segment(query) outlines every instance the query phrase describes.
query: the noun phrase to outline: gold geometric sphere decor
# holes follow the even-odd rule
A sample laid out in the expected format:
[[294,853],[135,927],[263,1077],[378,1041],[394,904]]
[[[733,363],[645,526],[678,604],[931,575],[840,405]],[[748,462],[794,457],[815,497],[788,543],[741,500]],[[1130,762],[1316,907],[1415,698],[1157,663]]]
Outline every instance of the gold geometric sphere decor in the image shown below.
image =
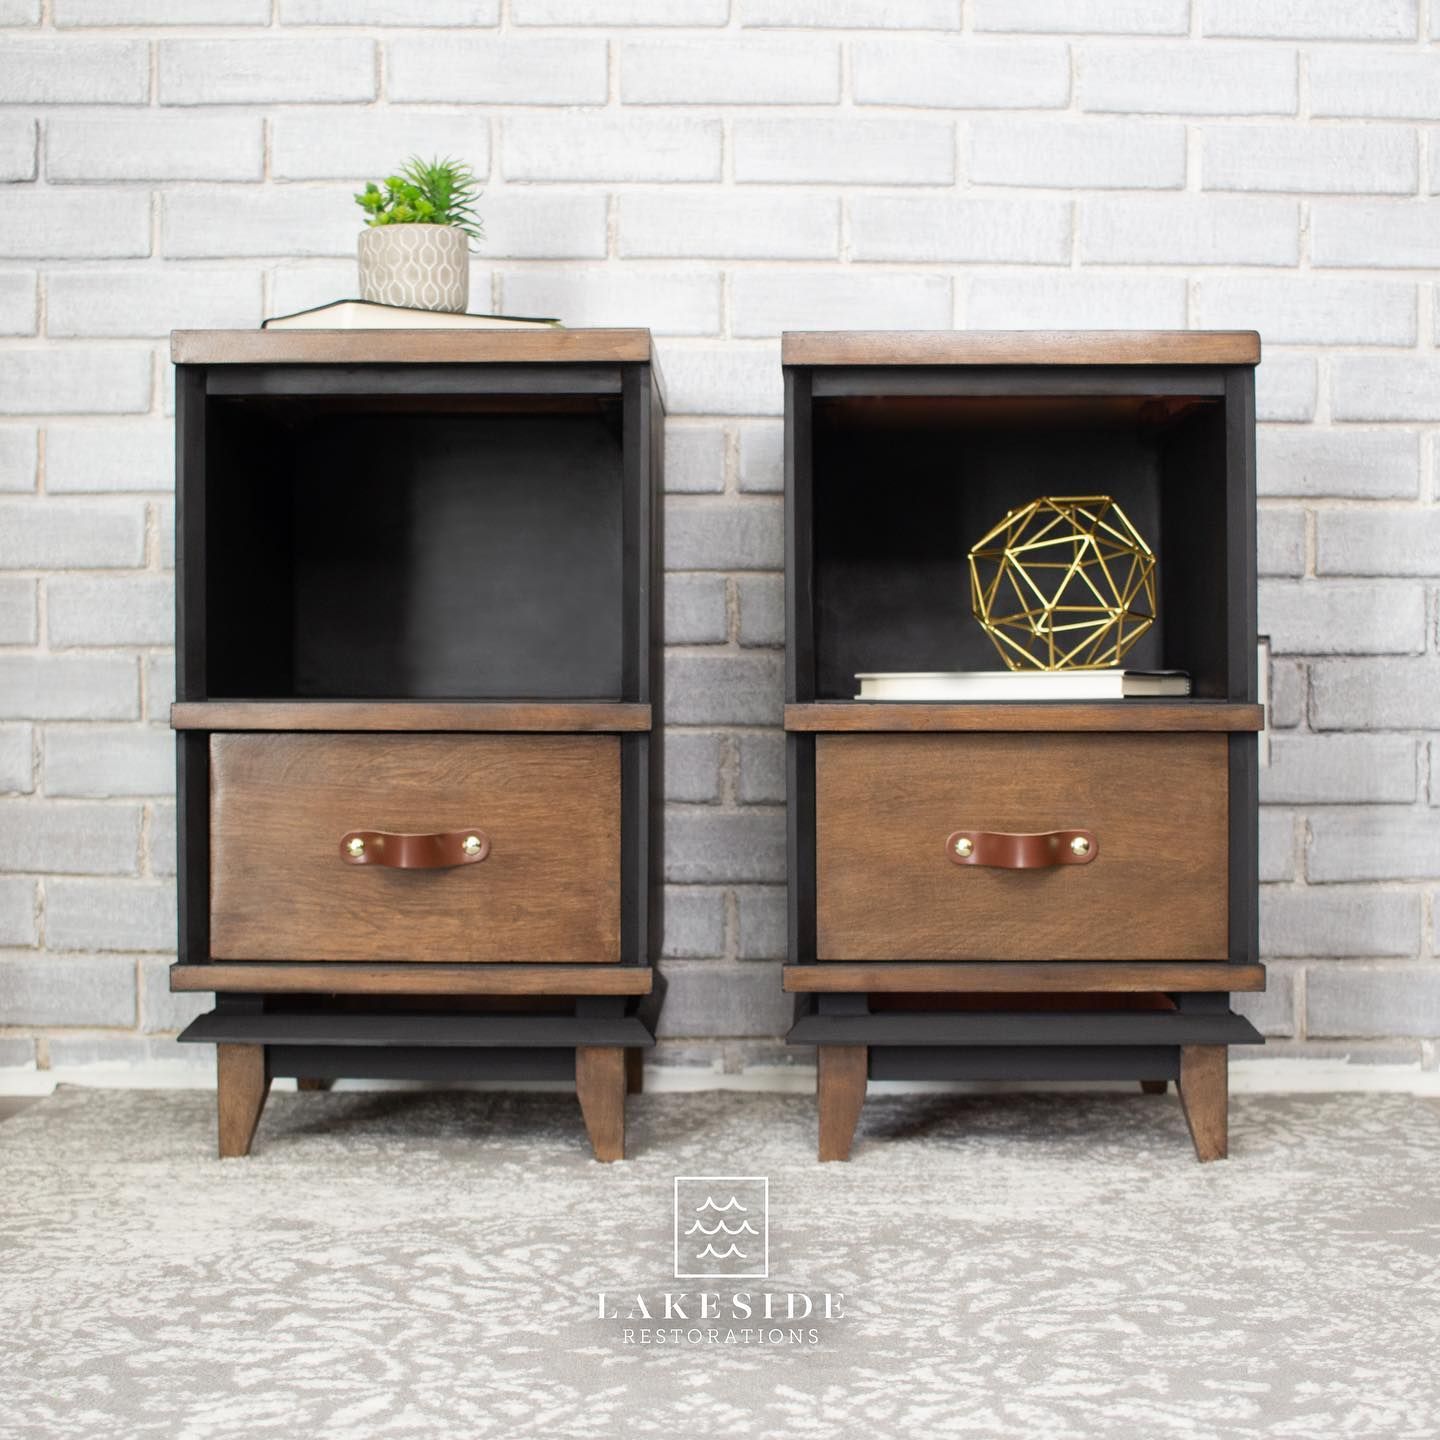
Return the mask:
[[1046,496],[1011,511],[969,550],[972,610],[1009,668],[1047,670],[1113,668],[1153,623],[1156,613],[1156,556],[1112,496]]

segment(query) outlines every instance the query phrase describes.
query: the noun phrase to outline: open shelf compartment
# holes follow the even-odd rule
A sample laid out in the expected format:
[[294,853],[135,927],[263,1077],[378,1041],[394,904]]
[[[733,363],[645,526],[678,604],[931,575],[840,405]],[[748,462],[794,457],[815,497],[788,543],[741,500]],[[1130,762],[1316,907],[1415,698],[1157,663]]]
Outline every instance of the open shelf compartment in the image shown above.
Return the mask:
[[585,404],[537,416],[516,396],[481,413],[466,412],[444,396],[397,411],[375,396],[210,396],[205,399],[205,527],[207,698],[623,699],[623,466],[619,397],[587,397]]
[[[924,374],[910,376],[921,393],[828,394],[818,382],[811,403],[810,547],[813,570],[813,696],[798,692],[796,699],[849,700],[857,693],[856,675],[864,672],[986,670],[1005,668],[997,650],[971,614],[968,551],[1009,512],[1043,496],[1111,496],[1157,555],[1157,619],[1122,662],[1130,668],[1185,670],[1198,698],[1241,700],[1227,645],[1238,551],[1246,544],[1244,511],[1227,503],[1231,457],[1225,386],[1212,372],[1179,387],[1157,374],[1087,375],[1084,393],[1065,393],[1069,381],[1058,374],[1048,394],[1043,371],[1025,379],[1039,394],[925,393]],[[974,371],[949,378],[954,389],[986,388]]]

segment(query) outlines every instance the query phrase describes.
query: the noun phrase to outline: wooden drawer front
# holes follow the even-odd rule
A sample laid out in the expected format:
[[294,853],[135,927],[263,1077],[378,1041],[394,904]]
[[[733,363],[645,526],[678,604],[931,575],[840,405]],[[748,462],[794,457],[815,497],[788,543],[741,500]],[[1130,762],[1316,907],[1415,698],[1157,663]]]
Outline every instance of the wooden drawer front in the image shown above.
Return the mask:
[[[620,960],[620,742],[615,736],[279,734],[217,734],[211,737],[211,954],[218,959],[245,959],[547,962]],[[492,845],[484,861],[452,868],[402,870],[343,862],[339,842],[350,831],[428,832],[482,828]]]
[[[1227,744],[1225,735],[1041,734],[823,735],[816,739],[818,959],[824,960],[1037,960],[1224,959],[1228,953]],[[1097,837],[1091,863],[1023,871],[954,865],[946,852],[947,836],[961,829],[1018,832],[1086,829]]]

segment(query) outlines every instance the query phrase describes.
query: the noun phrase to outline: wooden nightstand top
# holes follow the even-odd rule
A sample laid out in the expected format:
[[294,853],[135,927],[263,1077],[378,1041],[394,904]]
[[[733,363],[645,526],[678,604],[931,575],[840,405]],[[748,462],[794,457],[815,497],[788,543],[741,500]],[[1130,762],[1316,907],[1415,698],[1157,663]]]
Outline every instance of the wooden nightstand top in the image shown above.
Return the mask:
[[942,331],[841,331],[785,332],[782,338],[782,364],[789,366],[858,366],[995,365],[1098,366],[1255,365],[1260,359],[1260,335],[1254,331],[978,331],[950,330]]
[[1258,704],[1197,700],[1151,701],[1131,700],[1115,702],[958,703],[826,701],[786,704],[784,712],[784,729],[795,732],[1217,732],[1249,732],[1264,729],[1264,709]]
[[546,327],[542,328],[475,330],[422,329],[406,330],[178,330],[171,333],[171,357],[176,364],[300,364],[593,363],[655,363],[649,330],[641,328],[615,329]]

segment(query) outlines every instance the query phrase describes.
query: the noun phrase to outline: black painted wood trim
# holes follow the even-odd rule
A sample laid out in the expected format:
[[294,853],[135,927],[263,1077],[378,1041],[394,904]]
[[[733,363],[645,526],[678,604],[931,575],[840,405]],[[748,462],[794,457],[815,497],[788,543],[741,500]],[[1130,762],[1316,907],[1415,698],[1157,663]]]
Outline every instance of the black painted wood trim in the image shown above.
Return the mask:
[[575,1070],[574,1047],[550,1047],[527,1049],[477,1049],[454,1047],[365,1046],[284,1044],[265,1047],[270,1076],[328,1079],[407,1079],[433,1081],[520,1080],[574,1081]]
[[649,921],[650,839],[649,828],[650,800],[649,735],[636,734],[620,736],[620,959],[622,964],[647,965],[650,952]]
[[1229,573],[1226,589],[1229,700],[1253,703],[1257,700],[1257,515],[1254,370],[1242,365],[1225,371],[1225,435],[1227,568]]
[[784,496],[785,545],[786,703],[812,702],[815,697],[815,675],[812,428],[811,378],[808,372],[785,371]]
[[1172,1012],[1075,1013],[985,1012],[950,1013],[886,1011],[865,1016],[811,1015],[797,1022],[786,1038],[796,1044],[989,1045],[1044,1046],[1058,1045],[1233,1044],[1263,1044],[1263,1038],[1247,1020],[1236,1014],[1209,1015]]
[[204,700],[208,694],[206,668],[206,585],[205,566],[206,474],[205,371],[202,367],[180,366],[176,372],[175,541],[175,697],[181,701]]
[[1255,962],[1259,957],[1258,761],[1258,737],[1252,734],[1233,734],[1228,737],[1228,945],[1230,961]]
[[379,1014],[271,1011],[235,1013],[218,1008],[195,1019],[178,1037],[181,1042],[374,1047],[488,1047],[511,1048],[588,1045],[651,1047],[655,1039],[636,1016],[599,1019],[560,1014],[545,1015],[424,1013]]
[[1224,368],[1200,366],[1050,366],[1037,364],[1014,366],[921,366],[797,368],[794,373],[807,375],[814,398],[899,395],[928,396],[1064,396],[1119,395],[1219,397],[1225,393]]
[[301,397],[412,395],[457,396],[504,395],[619,395],[622,389],[622,365],[554,363],[518,364],[447,364],[362,364],[350,365],[272,364],[214,366],[208,369],[207,393],[220,397],[297,396]]
[[210,960],[210,838],[209,831],[210,779],[209,736],[200,732],[185,732],[176,734],[177,777],[176,798],[177,896],[177,959],[180,964],[203,963]]
[[[179,366],[176,373],[175,538],[175,693],[178,700],[203,700],[207,697],[205,533],[206,513],[206,370],[201,366]],[[181,962],[199,963],[209,960],[209,738],[202,734],[176,734],[177,956]]]
[[984,1045],[960,1047],[871,1046],[869,1053],[869,1079],[917,1080],[922,1079],[972,1080],[1104,1080],[1179,1079],[1179,1046],[1171,1045],[1013,1047]]
[[792,733],[785,735],[787,788],[787,957],[791,964],[814,963],[817,958],[815,735]]
[[[649,525],[649,550],[641,562],[648,565],[647,618],[649,638],[648,659],[648,694],[654,718],[645,752],[648,764],[648,803],[641,815],[647,827],[648,867],[646,872],[647,942],[637,960],[654,965],[661,959],[664,931],[664,758],[665,748],[664,589],[664,451],[665,408],[663,388],[658,370],[652,363],[645,372],[648,387],[649,463],[643,477]],[[663,1004],[663,985],[654,994],[652,1004],[655,1015]]]

